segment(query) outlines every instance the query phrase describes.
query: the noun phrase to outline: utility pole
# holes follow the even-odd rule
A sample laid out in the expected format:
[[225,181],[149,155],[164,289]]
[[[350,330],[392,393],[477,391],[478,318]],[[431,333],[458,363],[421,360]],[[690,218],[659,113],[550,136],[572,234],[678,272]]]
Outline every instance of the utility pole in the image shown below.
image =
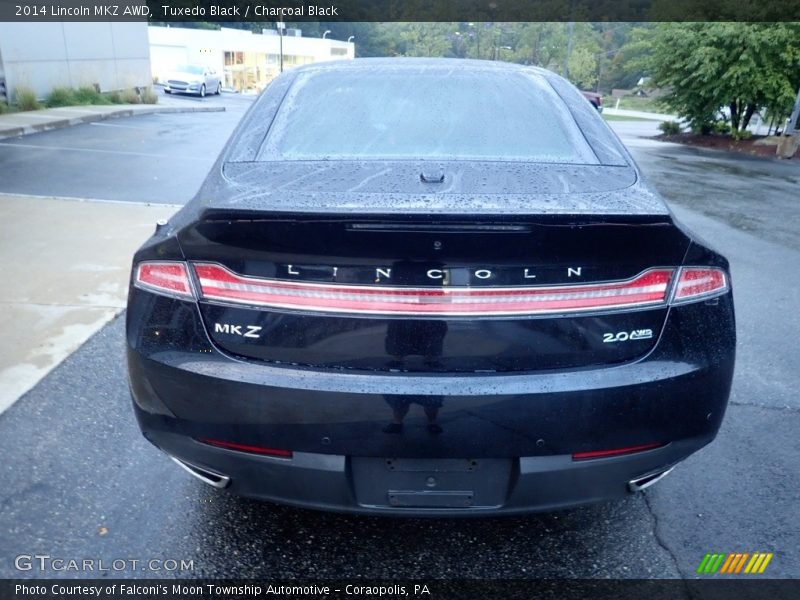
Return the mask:
[[602,60],[598,62],[598,70],[597,79],[595,87],[595,92],[599,94],[599,89],[600,83],[602,76],[602,69],[603,65]]
[[566,56],[565,59],[563,73],[564,78],[569,79],[569,60],[570,60],[573,48],[573,42],[575,10],[575,4],[574,0],[570,0],[569,4],[570,6],[570,20],[567,26],[567,35],[568,35]]
[[570,21],[568,24],[568,28],[567,33],[568,37],[567,46],[567,50],[564,65],[564,77],[569,80],[569,61],[571,56],[573,45],[574,21]]
[[278,24],[279,34],[280,39],[279,46],[280,69],[280,73],[283,73],[284,67],[283,42],[283,32],[285,25],[283,22],[281,15],[281,19]]

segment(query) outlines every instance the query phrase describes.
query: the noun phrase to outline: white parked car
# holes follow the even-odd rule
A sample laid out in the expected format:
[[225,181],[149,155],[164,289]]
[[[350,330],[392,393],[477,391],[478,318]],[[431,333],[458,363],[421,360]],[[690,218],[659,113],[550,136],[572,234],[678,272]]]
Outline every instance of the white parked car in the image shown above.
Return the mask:
[[219,74],[211,68],[195,64],[187,64],[178,67],[173,71],[165,82],[164,92],[168,94],[175,92],[194,94],[204,97],[208,94],[219,94],[221,91],[221,82]]

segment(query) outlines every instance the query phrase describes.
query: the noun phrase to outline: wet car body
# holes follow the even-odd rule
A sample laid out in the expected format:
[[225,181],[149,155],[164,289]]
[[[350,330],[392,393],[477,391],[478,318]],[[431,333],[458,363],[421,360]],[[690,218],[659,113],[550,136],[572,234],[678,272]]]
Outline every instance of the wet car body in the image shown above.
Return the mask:
[[[295,69],[274,81],[242,121],[196,197],[135,253],[127,317],[127,353],[134,408],[144,435],[198,478],[240,494],[308,507],[383,514],[468,515],[546,510],[617,498],[648,485],[714,438],[724,415],[734,364],[735,328],[728,262],[679,226],[659,196],[646,185],[628,153],[576,89],[550,72],[503,64],[432,60],[356,60]],[[514,139],[515,124],[492,123],[462,139],[459,128],[475,102],[441,100],[453,123],[405,117],[423,110],[391,86],[414,79],[431,89],[474,90],[484,99],[505,86],[504,99],[519,93],[519,107],[535,102],[553,113],[541,124],[541,144],[562,153],[527,160],[529,133]],[[361,147],[320,127],[329,117],[315,103],[323,89],[326,103],[353,107],[353,123],[338,123],[342,132],[360,128]],[[387,98],[356,106],[374,81]],[[440,137],[467,151],[466,158],[440,151]],[[387,120],[412,132],[393,135]],[[437,92],[421,92],[435,108]],[[561,125],[547,133],[553,118]]]

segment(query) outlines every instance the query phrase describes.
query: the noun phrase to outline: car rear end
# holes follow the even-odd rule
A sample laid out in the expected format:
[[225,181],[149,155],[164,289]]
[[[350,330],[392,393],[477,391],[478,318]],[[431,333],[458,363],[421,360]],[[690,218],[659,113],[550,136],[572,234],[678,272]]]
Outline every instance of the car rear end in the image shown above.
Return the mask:
[[[680,229],[658,198],[643,185],[629,157],[582,98],[562,80],[527,71],[469,63],[453,76],[453,63],[392,62],[306,70],[275,82],[245,119],[195,201],[159,230],[134,257],[127,321],[128,364],[135,411],[145,436],[197,477],[240,494],[308,507],[361,512],[423,515],[508,513],[559,508],[620,497],[648,485],[714,438],[723,417],[732,376],[735,338],[728,262]],[[394,131],[364,134],[359,148],[326,131],[312,140],[318,108],[305,97],[318,84],[330,91],[325,102],[353,106],[354,96],[377,80],[376,106],[400,93],[391,86],[413,76],[435,112],[438,99],[460,124],[473,103],[424,93],[425,85],[475,90],[484,98],[499,87],[507,99],[534,77],[534,90],[518,94],[519,107],[533,100],[555,106],[565,124],[553,131],[534,123],[549,154],[539,160],[491,160],[479,155],[446,124],[396,118],[417,140],[434,127],[439,133],[415,148],[423,160],[405,158],[410,138]],[[517,147],[513,122],[484,137],[477,146],[495,154]],[[356,112],[364,130],[381,127],[367,103]],[[440,156],[440,138],[470,154]],[[309,128],[290,125],[286,113]]]
[[581,93],[600,114],[603,110],[603,97],[600,93],[596,92],[586,91],[582,91]]

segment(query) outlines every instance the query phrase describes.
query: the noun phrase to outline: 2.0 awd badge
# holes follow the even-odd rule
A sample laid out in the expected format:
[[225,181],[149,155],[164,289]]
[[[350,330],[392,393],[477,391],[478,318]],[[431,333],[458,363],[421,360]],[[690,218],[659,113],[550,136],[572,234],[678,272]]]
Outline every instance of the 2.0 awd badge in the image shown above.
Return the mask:
[[653,338],[653,333],[652,329],[639,329],[628,332],[623,331],[616,333],[603,333],[603,343],[609,343],[639,340]]

